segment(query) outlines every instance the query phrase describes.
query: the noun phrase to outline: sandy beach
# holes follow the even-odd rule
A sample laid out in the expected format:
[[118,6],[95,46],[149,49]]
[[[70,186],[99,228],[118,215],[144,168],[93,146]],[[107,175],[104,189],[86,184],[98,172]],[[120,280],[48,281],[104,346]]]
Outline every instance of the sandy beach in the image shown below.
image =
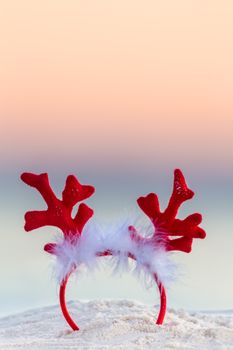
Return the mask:
[[180,349],[186,350],[197,349],[213,349],[229,350],[233,349],[233,310],[221,312],[187,312],[183,310],[169,309],[163,326],[155,326],[154,320],[158,307],[151,305],[145,305],[131,300],[96,300],[92,301],[73,301],[68,304],[71,314],[78,323],[81,331],[75,332],[71,331],[62,316],[58,306],[52,306],[28,311],[0,319],[0,350],[21,349],[40,350],[55,349],[59,350],[72,349],[102,349],[110,350],[122,349],[167,349],[171,350]]

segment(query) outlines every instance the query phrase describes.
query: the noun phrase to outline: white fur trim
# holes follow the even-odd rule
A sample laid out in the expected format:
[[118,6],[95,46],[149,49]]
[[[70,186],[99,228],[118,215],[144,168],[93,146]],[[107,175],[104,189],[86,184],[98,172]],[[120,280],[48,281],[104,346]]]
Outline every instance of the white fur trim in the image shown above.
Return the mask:
[[110,227],[101,227],[97,224],[87,224],[80,237],[74,245],[70,241],[58,238],[55,253],[56,264],[55,262],[55,274],[60,284],[64,277],[74,270],[79,273],[83,267],[92,270],[97,267],[99,263],[106,260],[95,255],[100,252],[109,251],[113,252],[112,258],[114,271],[130,270],[128,254],[129,253],[136,257],[134,272],[139,276],[143,274],[146,280],[154,280],[154,274],[156,274],[159,281],[166,285],[170,281],[174,280],[176,273],[176,264],[170,259],[171,253],[167,252],[164,247],[160,245],[156,246],[151,244],[148,240],[143,243],[139,243],[131,239],[127,221],[123,224]]

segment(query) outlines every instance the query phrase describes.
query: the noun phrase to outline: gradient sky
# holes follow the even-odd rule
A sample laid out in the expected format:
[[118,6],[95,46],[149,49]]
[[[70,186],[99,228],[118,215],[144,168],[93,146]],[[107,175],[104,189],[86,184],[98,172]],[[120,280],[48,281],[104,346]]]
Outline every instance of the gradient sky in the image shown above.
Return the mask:
[[[184,265],[185,276],[182,283],[175,287],[170,297],[172,305],[193,308],[232,308],[233,283],[231,279],[233,264],[231,254],[233,239],[233,66],[233,1],[127,0],[111,1],[107,0],[63,1],[56,0],[26,1],[9,0],[0,2],[0,88],[1,226],[2,244],[0,248],[2,262],[0,269],[3,285],[0,291],[3,313],[57,301],[53,296],[56,287],[45,289],[51,273],[46,268],[49,259],[40,248],[48,241],[46,229],[26,236],[23,231],[23,213],[29,209],[44,206],[37,195],[20,183],[19,176],[22,171],[49,172],[56,189],[60,194],[67,174],[72,173],[79,176],[81,181],[91,183],[97,187],[96,197],[90,200],[98,217],[117,218],[124,211],[137,211],[135,201],[138,196],[153,191],[159,194],[164,206],[171,189],[172,172],[175,167],[182,167],[191,187],[197,194],[194,200],[186,205],[181,215],[195,211],[202,211],[204,218],[203,226],[208,231],[208,239],[195,243],[192,255],[177,257]],[[120,296],[108,284],[106,279],[106,289],[98,287],[98,281],[105,277],[101,276],[90,293],[87,288],[93,283],[91,279],[83,282],[85,286],[74,293],[73,297]],[[147,296],[143,291],[136,295],[133,288],[123,296],[142,298],[146,302]],[[31,290],[22,285],[22,281],[29,285],[31,280]],[[153,292],[147,299],[153,301]]]

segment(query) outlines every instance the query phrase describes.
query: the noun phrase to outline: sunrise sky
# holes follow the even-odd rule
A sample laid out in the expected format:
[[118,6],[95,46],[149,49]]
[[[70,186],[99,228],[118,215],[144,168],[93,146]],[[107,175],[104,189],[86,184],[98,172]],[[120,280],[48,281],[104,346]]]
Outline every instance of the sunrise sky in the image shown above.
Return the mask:
[[[52,238],[51,229],[46,229],[26,235],[23,230],[23,215],[26,210],[43,207],[43,203],[36,194],[18,181],[22,171],[49,172],[53,186],[60,194],[67,174],[74,173],[83,182],[94,184],[97,190],[94,198],[89,201],[98,217],[116,218],[124,212],[137,211],[135,201],[138,196],[154,191],[158,193],[164,206],[170,193],[174,167],[180,167],[184,171],[190,186],[197,194],[194,200],[186,204],[181,216],[196,211],[203,212],[203,226],[208,233],[207,240],[195,242],[192,254],[178,257],[183,264],[184,276],[182,282],[171,289],[170,302],[173,306],[204,309],[232,308],[233,283],[228,277],[232,275],[233,209],[233,7],[233,1],[141,0],[78,0],[0,1],[0,118],[1,196],[0,200],[1,218],[0,271],[2,284],[0,292],[3,314],[56,301],[56,286],[48,287],[50,272],[47,268],[49,257],[42,252],[43,244]],[[102,276],[90,290],[91,278],[84,282],[84,287],[75,288],[72,297],[117,297],[122,294],[126,297],[136,297],[146,302],[147,294],[134,294],[135,288],[116,293],[114,285],[109,287],[106,279],[106,290],[97,286]],[[153,303],[153,293],[147,298]],[[221,288],[216,287],[221,280]]]

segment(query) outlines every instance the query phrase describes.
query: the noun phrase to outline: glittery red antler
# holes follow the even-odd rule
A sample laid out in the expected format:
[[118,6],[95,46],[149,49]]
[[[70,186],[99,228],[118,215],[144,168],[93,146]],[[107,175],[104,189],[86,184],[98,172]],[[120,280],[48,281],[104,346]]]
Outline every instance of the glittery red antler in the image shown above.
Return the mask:
[[[58,199],[51,188],[49,182],[48,175],[45,173],[38,175],[30,173],[23,173],[20,178],[27,184],[37,189],[44,199],[48,207],[47,210],[41,211],[30,211],[25,214],[25,230],[30,231],[37,228],[49,225],[50,226],[55,226],[61,229],[63,232],[65,239],[69,239],[73,240],[80,235],[85,224],[93,214],[93,210],[83,203],[80,204],[76,216],[72,219],[72,210],[75,204],[91,196],[95,191],[94,187],[87,185],[81,185],[74,175],[67,176],[66,184],[62,196],[62,200]],[[52,254],[56,244],[48,244],[43,248]]]
[[[137,201],[139,206],[152,222],[155,228],[154,234],[151,239],[159,243],[163,244],[168,251],[175,250],[186,252],[190,252],[191,250],[193,238],[205,238],[206,235],[204,230],[198,226],[202,220],[202,216],[197,213],[193,214],[182,220],[175,218],[179,208],[184,201],[190,199],[194,196],[194,192],[189,189],[186,184],[185,179],[182,173],[179,169],[176,169],[174,173],[174,185],[172,194],[167,207],[164,212],[160,212],[159,203],[157,195],[153,193],[148,194],[146,197],[140,197]],[[130,226],[131,235],[133,239],[139,240],[143,238],[137,234],[137,233],[133,226]],[[183,236],[175,239],[170,239],[169,236]]]

